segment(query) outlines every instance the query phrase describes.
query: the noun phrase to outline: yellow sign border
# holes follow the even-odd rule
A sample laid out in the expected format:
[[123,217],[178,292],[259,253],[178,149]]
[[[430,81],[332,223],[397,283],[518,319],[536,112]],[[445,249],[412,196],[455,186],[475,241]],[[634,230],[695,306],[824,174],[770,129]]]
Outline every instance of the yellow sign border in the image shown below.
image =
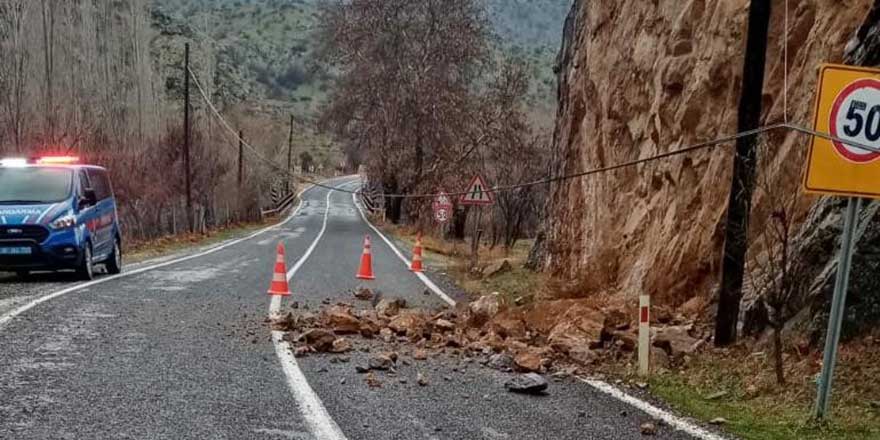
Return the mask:
[[[809,184],[810,174],[813,169],[814,149],[815,151],[817,141],[824,141],[831,142],[812,135],[807,158],[807,168],[804,174],[803,187],[806,192],[812,194],[819,194],[862,197],[873,198],[880,198],[880,188],[875,192],[847,191],[833,189],[819,188],[810,188]],[[880,69],[846,65],[825,63],[820,66],[819,76],[817,86],[819,89],[816,95],[814,108],[813,129],[817,131],[820,113],[820,106],[826,91],[823,86],[825,78],[826,71],[831,70],[843,71],[875,75],[880,79]]]

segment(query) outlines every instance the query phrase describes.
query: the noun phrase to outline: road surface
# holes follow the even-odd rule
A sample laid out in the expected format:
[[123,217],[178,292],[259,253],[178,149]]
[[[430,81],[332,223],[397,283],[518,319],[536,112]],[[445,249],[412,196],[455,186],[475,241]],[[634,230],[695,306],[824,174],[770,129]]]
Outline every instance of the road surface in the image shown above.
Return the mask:
[[[318,355],[294,359],[274,342],[264,322],[270,303],[265,291],[271,278],[276,243],[286,243],[289,267],[302,261],[291,282],[295,296],[279,304],[282,311],[294,302],[317,309],[324,299],[351,301],[349,290],[362,283],[355,279],[364,235],[372,233],[374,269],[378,278],[371,287],[418,305],[439,306],[445,303],[437,294],[425,295],[426,288],[363,219],[350,194],[317,187],[305,191],[299,208],[285,223],[247,238],[168,259],[127,267],[123,276],[101,278],[94,284],[74,284],[61,275],[39,275],[27,283],[0,277],[0,439],[317,439],[641,439],[640,423],[655,419],[641,410],[575,378],[552,383],[548,395],[536,397],[506,393],[503,385],[509,375],[458,359],[441,357],[399,368],[397,377],[379,376],[384,386],[370,389],[354,368],[369,354],[355,351],[349,363],[330,362],[331,356]],[[661,422],[656,439],[700,439]],[[442,276],[428,274],[452,299],[462,299]],[[350,177],[326,182],[354,190],[359,181]],[[431,382],[424,388],[415,383],[418,370]]]

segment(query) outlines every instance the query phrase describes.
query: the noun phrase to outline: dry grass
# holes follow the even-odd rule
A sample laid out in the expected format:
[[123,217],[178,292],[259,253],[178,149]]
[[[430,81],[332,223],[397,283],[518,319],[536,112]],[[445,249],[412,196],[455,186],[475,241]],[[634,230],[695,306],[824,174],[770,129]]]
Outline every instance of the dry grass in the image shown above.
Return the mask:
[[211,229],[205,234],[189,233],[167,236],[152,240],[130,241],[125,243],[126,262],[138,262],[162,256],[196,246],[204,246],[241,236],[277,222],[278,218],[268,218],[261,222],[234,224],[228,227]]
[[[520,240],[512,249],[506,249],[502,246],[490,247],[484,244],[479,249],[479,266],[486,266],[507,260],[511,264],[512,270],[490,277],[476,276],[470,272],[470,242],[454,242],[430,235],[424,235],[422,239],[424,257],[426,264],[447,274],[463,289],[475,296],[496,292],[500,293],[511,302],[518,299],[522,303],[530,302],[546,293],[550,281],[548,276],[523,268],[534,240]],[[380,224],[381,228],[405,243],[410,247],[415,243],[417,230],[412,227],[387,224]]]
[[[815,380],[821,368],[821,351],[817,349],[791,349],[786,354],[786,385],[777,385],[773,372],[771,351],[762,349],[763,345],[748,340],[730,349],[713,349],[697,354],[681,368],[656,375],[650,382],[654,393],[682,411],[705,421],[721,416],[729,421],[724,428],[744,439],[880,439],[880,379],[880,331],[842,346],[836,370],[832,403],[833,413],[829,422],[819,423],[812,419],[816,388]],[[717,400],[707,400],[706,396],[725,390],[727,395]]]

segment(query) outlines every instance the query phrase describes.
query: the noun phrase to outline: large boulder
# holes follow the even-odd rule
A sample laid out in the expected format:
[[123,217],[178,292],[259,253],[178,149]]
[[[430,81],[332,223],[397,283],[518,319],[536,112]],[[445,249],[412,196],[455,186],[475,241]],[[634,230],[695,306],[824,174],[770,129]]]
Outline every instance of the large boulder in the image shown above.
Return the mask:
[[690,354],[696,351],[702,343],[701,340],[690,335],[694,325],[683,325],[679,326],[672,326],[660,327],[656,329],[656,333],[652,345],[663,349],[671,356],[676,356],[680,354]]
[[495,294],[484,295],[475,301],[471,302],[468,307],[469,314],[468,319],[468,324],[472,326],[482,326],[491,319],[499,312],[500,306],[499,295]]
[[361,320],[352,314],[352,309],[345,306],[335,305],[323,310],[321,316],[321,320],[324,326],[331,329],[338,334],[348,334],[359,333],[361,329]]
[[560,352],[567,354],[575,347],[597,348],[601,343],[604,326],[604,316],[600,311],[586,307],[574,307],[561,316],[558,322],[549,333],[548,340],[552,348]]

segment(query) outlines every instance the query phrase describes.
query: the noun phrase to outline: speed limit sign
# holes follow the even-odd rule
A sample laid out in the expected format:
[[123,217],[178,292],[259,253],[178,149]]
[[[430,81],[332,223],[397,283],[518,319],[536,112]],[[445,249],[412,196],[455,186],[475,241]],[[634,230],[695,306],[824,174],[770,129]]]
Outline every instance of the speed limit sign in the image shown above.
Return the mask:
[[810,148],[808,167],[805,179],[805,187],[808,192],[827,194],[880,198],[880,153],[849,144],[845,141],[880,149],[880,70],[838,65],[824,65],[821,69],[816,103],[814,128],[817,132],[826,133],[839,140],[829,140],[814,136]]

